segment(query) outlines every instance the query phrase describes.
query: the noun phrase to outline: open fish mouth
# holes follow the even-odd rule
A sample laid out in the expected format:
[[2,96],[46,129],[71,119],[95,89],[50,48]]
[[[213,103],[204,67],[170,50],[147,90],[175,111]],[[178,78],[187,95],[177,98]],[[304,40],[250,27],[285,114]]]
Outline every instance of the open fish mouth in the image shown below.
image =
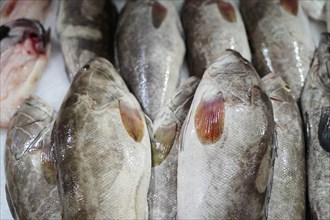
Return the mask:
[[0,52],[2,53],[10,47],[16,44],[24,41],[29,38],[32,40],[34,48],[37,53],[45,54],[47,50],[47,46],[50,39],[50,28],[46,31],[43,26],[40,22],[36,20],[26,19],[22,18],[22,19],[13,20],[1,26],[0,27],[0,43],[1,47]]

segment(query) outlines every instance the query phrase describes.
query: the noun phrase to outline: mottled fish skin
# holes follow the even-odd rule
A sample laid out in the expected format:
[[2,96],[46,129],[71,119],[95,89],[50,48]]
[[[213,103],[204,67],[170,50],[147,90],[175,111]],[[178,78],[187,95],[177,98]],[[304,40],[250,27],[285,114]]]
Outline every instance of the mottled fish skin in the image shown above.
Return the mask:
[[56,182],[55,160],[52,153],[50,141],[51,131],[54,121],[54,110],[38,97],[28,97],[13,118],[7,134],[5,156],[6,188],[7,200],[14,219],[42,219],[46,220],[51,219],[61,219],[61,211],[59,197]]
[[102,58],[95,58],[82,68],[75,77],[61,107],[53,129],[52,140],[55,149],[56,165],[58,172],[58,184],[64,219],[143,219],[148,217],[147,194],[150,180],[151,158],[151,151],[150,140],[143,113],[135,97],[131,94],[123,81],[110,62]]
[[93,58],[99,56],[104,57],[113,62],[114,60],[114,38],[117,21],[117,10],[111,0],[98,0],[96,5],[95,0],[64,0],[59,2],[59,9],[57,21],[57,26],[56,26],[60,44],[66,67],[66,69],[70,82],[72,81],[78,70]]
[[31,0],[1,0],[0,3],[0,25],[4,24],[10,21],[21,18],[25,18],[38,20],[39,22],[43,23],[45,19],[47,11],[51,3],[51,0],[37,0],[39,1]]
[[312,39],[307,17],[302,10],[299,0],[279,0],[269,1],[249,0],[247,1],[240,1],[240,8],[246,27],[253,55],[252,59],[259,74],[263,76],[271,72],[279,74],[292,90],[292,93],[296,101],[300,98],[301,90],[304,84],[305,78],[308,72],[315,48]]
[[262,219],[266,216],[267,205],[266,198],[271,175],[274,128],[274,122],[271,102],[262,87],[262,83],[257,73],[249,62],[240,56],[238,52],[228,50],[206,70],[196,92],[188,115],[183,125],[180,137],[181,145],[179,150],[178,165],[178,210],[177,219]]
[[330,219],[330,33],[322,33],[320,43],[315,55],[313,63],[302,92],[301,105],[307,139],[307,165],[308,187],[308,194],[311,211],[312,219]]
[[268,220],[289,219],[305,219],[306,209],[306,176],[305,145],[302,120],[299,109],[291,93],[291,89],[286,84],[278,74],[271,73],[262,78],[265,88],[272,102],[274,117],[276,124],[276,131],[277,143],[273,177],[272,188],[268,211]]
[[233,49],[239,51],[244,58],[250,61],[251,59],[251,54],[243,21],[234,1],[212,0],[201,1],[191,0],[185,0],[182,10],[182,23],[185,31],[188,55],[188,60],[190,71],[193,74],[201,77],[208,66],[212,64],[226,49]]
[[1,93],[0,104],[1,108],[0,115],[0,126],[5,128],[9,126],[10,120],[19,107],[24,101],[34,90],[35,86],[45,69],[48,62],[50,51],[50,42],[49,38],[50,34],[50,30],[46,31],[39,21],[27,19],[18,19],[0,26],[0,51],[1,55],[0,64],[0,73]]
[[167,104],[158,116],[154,122],[153,130],[154,132],[150,134],[151,136],[152,150],[153,166],[151,170],[151,180],[148,195],[149,215],[149,219],[175,219],[177,211],[177,164],[178,156],[179,136],[182,124],[189,110],[194,93],[200,81],[197,77],[190,77],[178,88],[177,92],[171,100]]
[[115,51],[116,61],[122,75],[128,86],[140,103],[145,113],[149,116],[152,121],[157,117],[157,115],[175,93],[175,90],[179,83],[180,75],[180,69],[182,65],[185,53],[185,47],[182,35],[182,29],[179,17],[172,1],[128,1],[123,10],[119,20],[116,36],[116,44]]

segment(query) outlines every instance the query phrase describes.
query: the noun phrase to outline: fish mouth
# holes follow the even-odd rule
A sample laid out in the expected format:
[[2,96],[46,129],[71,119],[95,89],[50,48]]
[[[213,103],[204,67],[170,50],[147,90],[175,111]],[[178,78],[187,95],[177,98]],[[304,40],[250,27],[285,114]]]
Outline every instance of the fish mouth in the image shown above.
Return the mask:
[[47,46],[50,40],[50,28],[46,31],[41,23],[37,20],[21,18],[22,19],[17,19],[9,22],[1,26],[0,27],[0,41],[1,47],[0,52],[2,53],[13,45],[24,42],[27,39],[31,39],[33,43],[34,48],[37,53],[44,54],[47,52]]

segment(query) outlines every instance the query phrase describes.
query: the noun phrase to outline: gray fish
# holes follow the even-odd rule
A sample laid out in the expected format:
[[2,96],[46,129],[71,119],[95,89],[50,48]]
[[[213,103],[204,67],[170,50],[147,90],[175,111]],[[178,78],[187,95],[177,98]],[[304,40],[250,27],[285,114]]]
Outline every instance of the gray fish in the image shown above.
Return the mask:
[[262,83],[253,66],[236,51],[228,50],[206,70],[196,92],[188,115],[183,125],[180,137],[181,145],[179,150],[178,165],[178,219],[262,219],[266,214],[267,207],[266,198],[269,190],[268,185],[271,180],[274,127],[274,122],[271,102],[262,87]]
[[241,53],[244,58],[251,60],[251,54],[243,21],[234,1],[212,0],[201,1],[191,0],[185,0],[182,10],[182,23],[185,31],[186,37],[188,55],[188,59],[190,70],[194,75],[201,77],[207,67],[213,63],[226,49],[233,49]]
[[299,109],[291,93],[291,89],[286,84],[278,74],[271,73],[262,78],[266,90],[271,99],[274,113],[274,119],[276,123],[276,130],[277,144],[271,195],[268,210],[268,220],[289,219],[305,219],[306,209],[306,172],[305,149],[303,126]]
[[10,210],[14,219],[42,219],[46,220],[51,219],[61,219],[61,210],[59,197],[56,182],[55,160],[52,152],[50,140],[51,132],[55,118],[54,115],[54,110],[38,97],[29,97],[24,102],[14,116],[7,134],[5,157],[6,187],[7,199]]
[[83,67],[75,77],[61,107],[52,132],[52,140],[55,150],[56,165],[58,172],[58,184],[64,219],[143,219],[148,217],[147,194],[150,180],[151,158],[151,151],[150,140],[143,113],[138,102],[129,91],[124,82],[109,61],[103,58],[95,58]]
[[307,165],[308,187],[308,195],[311,211],[312,219],[330,219],[330,33],[322,33],[320,42],[314,58],[313,63],[302,92],[301,103],[302,112],[307,136]]
[[153,131],[150,135],[151,137],[153,166],[151,170],[151,180],[148,195],[149,215],[149,219],[175,219],[177,211],[177,164],[178,156],[179,136],[182,124],[189,110],[194,93],[200,80],[194,76],[185,81],[183,85],[179,87],[175,95],[160,113],[154,122]]
[[78,70],[93,58],[99,56],[104,57],[113,62],[114,52],[114,38],[117,19],[117,11],[111,0],[98,0],[97,3],[93,0],[64,0],[59,2],[59,8],[57,22],[57,31],[69,79],[71,82]]
[[271,72],[279,74],[292,90],[292,93],[296,101],[300,98],[301,90],[304,84],[305,78],[308,72],[314,51],[314,47],[307,17],[302,10],[299,0],[274,0],[270,1],[249,0],[245,1],[240,1],[240,8],[247,30],[253,55],[252,59],[257,70],[262,77]]
[[179,83],[180,75],[180,69],[182,65],[185,53],[185,49],[184,42],[182,38],[182,29],[176,9],[172,1],[163,1],[152,0],[148,1],[128,1],[123,10],[119,20],[116,36],[115,56],[120,72],[130,89],[137,98],[141,105],[144,111],[150,118],[153,121],[161,110],[175,93],[175,90]]

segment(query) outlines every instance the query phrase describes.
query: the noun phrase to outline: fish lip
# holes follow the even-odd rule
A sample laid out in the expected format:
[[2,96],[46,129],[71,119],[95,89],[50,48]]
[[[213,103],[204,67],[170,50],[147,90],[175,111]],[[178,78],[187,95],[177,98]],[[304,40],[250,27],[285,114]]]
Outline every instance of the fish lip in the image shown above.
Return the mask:
[[[39,21],[32,19],[21,18],[9,22],[1,26],[0,29],[2,32],[0,35],[0,42],[2,43],[6,38],[11,41],[7,41],[8,45],[1,44],[0,52],[3,53],[7,49],[12,46],[18,43],[23,42],[28,38],[36,38],[41,43],[36,43],[35,48],[36,52],[43,54],[47,53],[48,44],[50,41],[50,27],[46,31],[43,26]],[[15,33],[15,31],[18,32],[19,33]]]

